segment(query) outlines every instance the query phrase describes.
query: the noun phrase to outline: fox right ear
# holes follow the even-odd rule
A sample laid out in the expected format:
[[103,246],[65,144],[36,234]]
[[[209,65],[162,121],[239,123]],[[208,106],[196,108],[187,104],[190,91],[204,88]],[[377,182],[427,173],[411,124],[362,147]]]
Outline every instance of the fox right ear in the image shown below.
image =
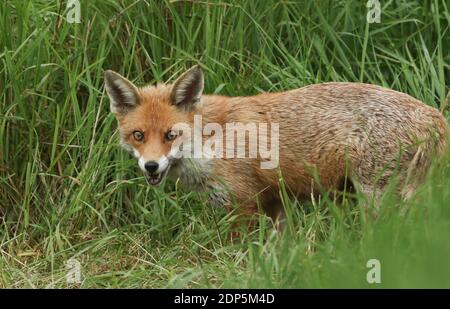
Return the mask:
[[124,114],[128,113],[131,109],[135,108],[139,103],[139,92],[136,86],[126,78],[115,72],[110,70],[106,70],[104,74],[106,90],[110,99],[110,108],[112,113],[119,114]]

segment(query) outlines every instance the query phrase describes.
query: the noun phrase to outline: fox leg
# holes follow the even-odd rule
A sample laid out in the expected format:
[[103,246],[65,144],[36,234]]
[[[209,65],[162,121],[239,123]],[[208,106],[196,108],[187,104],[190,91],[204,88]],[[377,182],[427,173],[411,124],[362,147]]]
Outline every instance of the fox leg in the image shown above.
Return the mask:
[[242,187],[242,184],[230,184],[230,191],[233,197],[230,204],[228,206],[229,211],[235,216],[235,220],[233,223],[232,239],[240,239],[240,231],[245,230],[249,233],[255,230],[257,226],[259,210],[258,205],[258,198],[259,198],[257,190],[251,186],[247,185]]
[[251,232],[255,230],[257,225],[257,217],[259,213],[258,204],[255,196],[255,199],[250,199],[249,196],[242,197],[236,196],[236,205],[231,205],[230,211],[234,213],[236,216],[234,224],[234,230],[239,230],[243,227],[248,231],[246,232]]
[[207,185],[209,204],[215,207],[225,207],[229,213],[235,216],[232,226],[231,237],[232,241],[240,238],[239,230],[244,226],[250,231],[254,230],[256,223],[256,216],[259,212],[257,203],[251,192],[255,192],[253,190],[240,187],[233,185],[228,186],[222,183],[216,182],[212,182]]
[[281,200],[277,198],[273,198],[272,194],[263,204],[263,208],[266,215],[271,218],[273,226],[279,231],[283,231],[283,220],[284,220],[286,216],[285,211],[283,204]]
[[226,204],[227,211],[235,216],[232,223],[231,228],[230,238],[232,242],[241,238],[241,234],[242,230],[246,230],[248,233],[254,231],[257,224],[257,220],[258,208],[256,203],[247,202],[243,203],[235,202],[237,203],[233,203],[229,202],[231,203]]
[[370,217],[374,219],[378,218],[381,205],[381,198],[385,189],[381,186],[374,183],[356,183],[357,191],[363,195],[365,200],[363,206],[365,213],[366,219],[370,218]]

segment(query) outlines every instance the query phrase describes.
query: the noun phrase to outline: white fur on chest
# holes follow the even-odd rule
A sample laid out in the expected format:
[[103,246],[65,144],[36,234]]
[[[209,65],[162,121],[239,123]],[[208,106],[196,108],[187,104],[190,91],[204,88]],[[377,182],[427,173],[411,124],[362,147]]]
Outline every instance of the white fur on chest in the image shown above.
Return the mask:
[[169,173],[170,178],[175,181],[179,179],[182,186],[187,189],[199,192],[206,192],[210,203],[215,206],[222,206],[230,203],[230,198],[225,186],[212,176],[213,160],[199,159],[193,159],[183,158],[176,164],[178,165],[172,167]]

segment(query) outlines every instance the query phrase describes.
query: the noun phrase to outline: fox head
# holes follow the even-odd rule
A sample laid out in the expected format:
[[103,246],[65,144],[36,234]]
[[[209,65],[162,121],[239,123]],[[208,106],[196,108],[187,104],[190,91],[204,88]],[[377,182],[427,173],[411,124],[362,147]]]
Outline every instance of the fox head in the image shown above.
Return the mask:
[[179,143],[183,136],[183,132],[177,129],[177,124],[191,122],[196,108],[200,105],[204,84],[203,72],[199,66],[194,66],[179,77],[174,84],[161,84],[139,88],[126,78],[110,70],[106,71],[104,75],[106,90],[110,100],[110,108],[118,120],[121,143],[123,147],[133,153],[138,160],[138,165],[145,174],[148,181],[151,185],[158,185],[167,174],[172,165],[176,165],[180,157]]

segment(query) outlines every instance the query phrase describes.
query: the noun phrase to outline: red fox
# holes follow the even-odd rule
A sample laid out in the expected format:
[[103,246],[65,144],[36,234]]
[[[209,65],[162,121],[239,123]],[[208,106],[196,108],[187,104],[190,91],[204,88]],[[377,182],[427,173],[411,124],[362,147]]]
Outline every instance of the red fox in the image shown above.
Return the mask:
[[[307,199],[320,190],[339,190],[345,180],[349,179],[356,191],[376,200],[385,190],[389,179],[395,175],[399,178],[397,192],[404,198],[408,198],[421,183],[435,156],[439,158],[447,149],[448,123],[439,111],[406,94],[370,84],[343,82],[335,82],[310,85],[299,89],[276,93],[267,93],[246,97],[231,97],[203,94],[204,80],[202,69],[196,65],[179,77],[174,84],[161,84],[139,88],[124,77],[110,70],[105,72],[106,89],[110,99],[110,108],[118,120],[121,144],[137,158],[140,167],[151,185],[157,185],[167,176],[178,181],[189,189],[205,192],[213,205],[239,205],[244,214],[256,214],[259,204],[269,216],[275,219],[280,213],[279,184],[281,175],[286,186],[295,198]],[[185,156],[184,148],[192,144],[192,134],[200,133],[200,139],[194,140],[194,149],[211,138],[213,130],[216,137],[212,155],[204,155],[204,148],[195,156]],[[245,157],[234,150],[235,140],[218,132],[217,126],[223,128],[229,124],[240,124],[232,135],[245,136],[239,145],[245,148]],[[195,128],[196,117],[200,117],[203,124],[214,124],[216,129],[196,128],[189,133],[189,129],[179,129],[177,124],[185,124]],[[250,138],[257,139],[257,150],[251,148]],[[275,162],[271,168],[264,167],[263,163]],[[265,144],[265,152],[261,151],[260,144]]]

